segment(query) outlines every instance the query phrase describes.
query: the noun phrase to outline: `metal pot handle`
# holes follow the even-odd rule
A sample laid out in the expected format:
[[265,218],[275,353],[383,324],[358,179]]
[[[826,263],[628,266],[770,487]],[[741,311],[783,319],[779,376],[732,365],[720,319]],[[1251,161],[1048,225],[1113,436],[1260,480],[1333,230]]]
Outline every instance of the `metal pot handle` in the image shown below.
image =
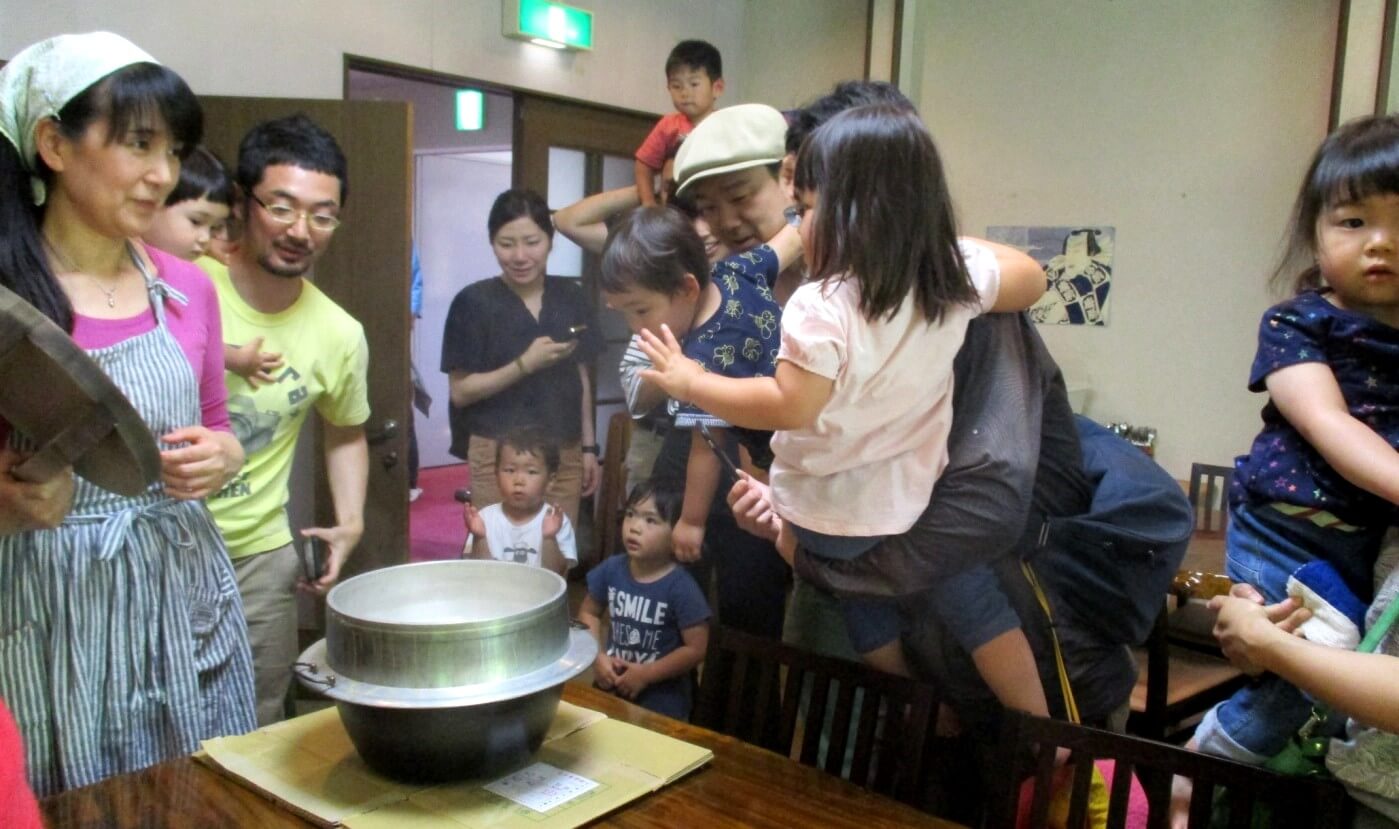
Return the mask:
[[324,685],[328,688],[336,686],[336,678],[334,674],[320,675],[319,666],[314,663],[302,662],[294,662],[291,669],[297,676],[305,681]]

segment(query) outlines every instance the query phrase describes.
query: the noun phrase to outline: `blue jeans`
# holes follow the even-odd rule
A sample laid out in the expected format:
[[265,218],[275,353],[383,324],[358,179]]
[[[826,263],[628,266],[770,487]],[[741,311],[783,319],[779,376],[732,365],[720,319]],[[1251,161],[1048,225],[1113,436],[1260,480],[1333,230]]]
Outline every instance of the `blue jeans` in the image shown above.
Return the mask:
[[[1368,603],[1372,597],[1372,573],[1382,535],[1366,530],[1350,533],[1322,528],[1307,520],[1289,517],[1267,505],[1242,504],[1231,507],[1226,549],[1226,573],[1232,581],[1254,584],[1270,604],[1286,599],[1286,583],[1293,571],[1312,560],[1325,560],[1332,564],[1360,599]],[[1270,673],[1242,689],[1216,707],[1203,720],[1195,735],[1200,749],[1246,762],[1260,763],[1281,751],[1310,715],[1312,703],[1298,688]]]

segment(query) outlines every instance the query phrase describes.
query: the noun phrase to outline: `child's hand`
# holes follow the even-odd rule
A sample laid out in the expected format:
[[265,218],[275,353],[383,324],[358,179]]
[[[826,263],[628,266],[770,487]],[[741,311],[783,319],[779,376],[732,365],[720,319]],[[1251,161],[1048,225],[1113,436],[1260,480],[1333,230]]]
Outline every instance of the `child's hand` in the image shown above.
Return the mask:
[[545,514],[541,526],[543,539],[548,539],[555,538],[561,529],[563,518],[563,513],[560,507],[556,504],[546,504],[545,509]]
[[[464,522],[468,530],[475,539],[484,539],[487,535],[487,529],[484,520],[470,501],[463,504],[463,512]],[[548,520],[546,516],[546,524]]]
[[594,667],[594,677],[596,685],[600,688],[606,690],[612,690],[616,685],[619,675],[614,667],[613,658],[605,653],[599,653],[595,660]]
[[697,561],[701,558],[702,547],[705,531],[703,524],[698,525],[692,524],[681,518],[676,524],[672,532],[672,543],[675,559],[683,563],[689,563]]
[[283,365],[283,359],[281,353],[265,352],[260,351],[264,338],[258,337],[241,346],[225,346],[225,361],[226,369],[232,371],[245,379],[255,388],[259,385],[268,385],[276,382],[271,372]]
[[685,356],[680,345],[667,325],[662,324],[660,337],[645,328],[640,334],[640,347],[652,362],[654,368],[641,371],[640,376],[644,382],[652,382],[664,389],[668,395],[678,400],[689,402],[691,386],[695,379],[704,373],[704,368],[697,362]]
[[650,685],[649,672],[646,666],[622,661],[624,668],[617,676],[614,685],[615,692],[626,699],[634,700]]

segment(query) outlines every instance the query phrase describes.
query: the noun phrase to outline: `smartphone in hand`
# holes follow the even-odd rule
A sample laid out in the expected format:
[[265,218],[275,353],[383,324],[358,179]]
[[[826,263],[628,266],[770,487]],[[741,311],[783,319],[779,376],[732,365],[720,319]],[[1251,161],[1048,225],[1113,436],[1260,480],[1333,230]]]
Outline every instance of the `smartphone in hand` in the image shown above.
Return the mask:
[[720,460],[723,466],[735,481],[741,479],[738,468],[720,446],[705,423],[699,423],[698,428],[702,437]]
[[325,574],[327,563],[327,552],[325,543],[322,539],[314,537],[306,537],[301,548],[301,560],[303,571],[303,575],[308,583],[312,583],[318,580]]
[[552,338],[557,342],[569,342],[578,340],[581,336],[589,327],[585,324],[576,324],[568,327],[562,335],[553,335]]

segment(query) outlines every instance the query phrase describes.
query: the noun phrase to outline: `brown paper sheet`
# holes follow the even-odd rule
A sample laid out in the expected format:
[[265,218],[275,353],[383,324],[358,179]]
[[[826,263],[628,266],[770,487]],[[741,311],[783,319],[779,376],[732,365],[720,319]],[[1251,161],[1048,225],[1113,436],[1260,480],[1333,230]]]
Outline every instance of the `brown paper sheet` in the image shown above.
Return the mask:
[[342,825],[350,829],[518,829],[571,829],[596,818],[665,785],[706,764],[713,756],[709,750],[609,718],[598,712],[562,702],[540,750],[530,762],[543,762],[597,782],[598,787],[543,814],[483,789],[493,778],[430,786],[399,783],[380,776],[365,766],[354,750],[334,707],[243,735],[206,741],[197,758],[237,781],[268,796],[304,818],[326,827]]

